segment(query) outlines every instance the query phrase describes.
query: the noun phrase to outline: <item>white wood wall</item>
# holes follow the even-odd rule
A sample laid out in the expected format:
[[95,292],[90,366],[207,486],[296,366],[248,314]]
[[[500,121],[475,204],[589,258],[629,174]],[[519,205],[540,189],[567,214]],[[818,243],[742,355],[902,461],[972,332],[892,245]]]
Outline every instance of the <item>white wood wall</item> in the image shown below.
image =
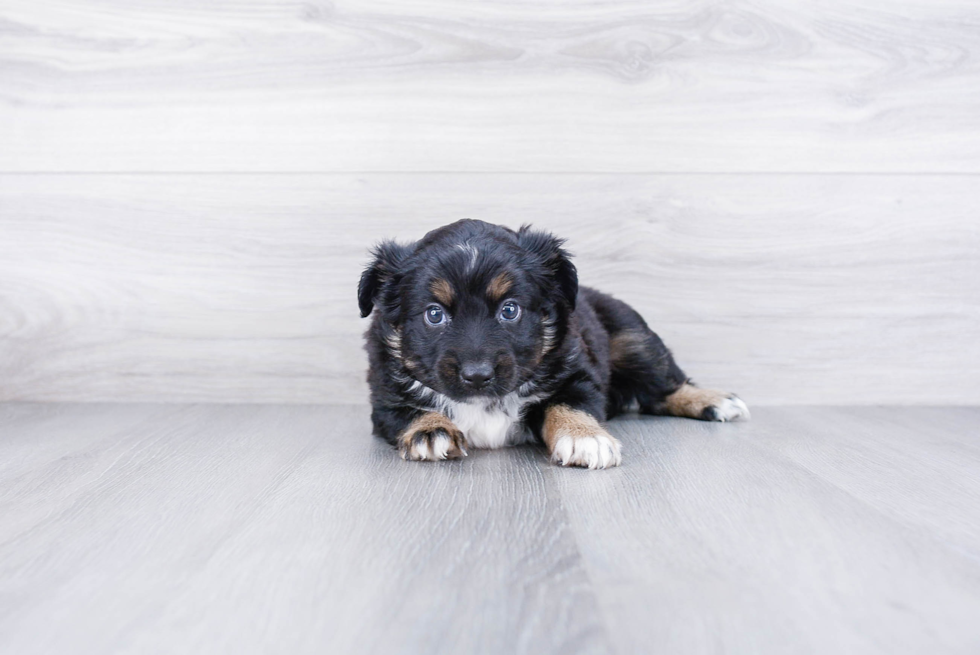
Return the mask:
[[636,304],[699,382],[738,391],[749,403],[978,403],[980,393],[980,4],[963,0],[831,0],[823,2],[576,1],[276,2],[257,0],[7,0],[0,4],[0,400],[284,402],[364,402],[367,392],[354,287],[370,243],[386,235],[409,239],[460,217],[545,226],[569,237],[584,281]]

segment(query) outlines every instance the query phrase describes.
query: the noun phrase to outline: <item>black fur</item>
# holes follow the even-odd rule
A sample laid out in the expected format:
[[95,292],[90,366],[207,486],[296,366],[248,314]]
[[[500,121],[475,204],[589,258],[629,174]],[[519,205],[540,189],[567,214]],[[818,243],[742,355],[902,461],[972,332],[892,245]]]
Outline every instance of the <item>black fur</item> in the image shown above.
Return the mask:
[[[415,244],[401,245],[388,241],[375,248],[373,261],[362,275],[357,295],[362,316],[375,312],[365,337],[370,364],[369,375],[375,434],[394,443],[411,421],[426,410],[417,390],[421,384],[458,402],[478,396],[502,396],[514,392],[542,398],[525,409],[524,422],[538,435],[546,406],[561,403],[586,412],[602,422],[636,404],[642,413],[662,413],[664,399],[688,381],[659,337],[632,308],[608,295],[578,285],[577,272],[559,238],[526,226],[517,231],[468,218],[432,231]],[[445,279],[455,292],[451,306],[445,307],[446,323],[435,327],[426,323],[424,312],[436,302],[432,290],[433,280]],[[462,367],[475,363],[492,366],[493,376],[485,388],[472,389],[460,377]],[[504,272],[512,279],[512,288],[500,302],[489,302],[486,291],[492,279]],[[500,305],[509,298],[519,303],[520,319],[509,323],[499,317]]]

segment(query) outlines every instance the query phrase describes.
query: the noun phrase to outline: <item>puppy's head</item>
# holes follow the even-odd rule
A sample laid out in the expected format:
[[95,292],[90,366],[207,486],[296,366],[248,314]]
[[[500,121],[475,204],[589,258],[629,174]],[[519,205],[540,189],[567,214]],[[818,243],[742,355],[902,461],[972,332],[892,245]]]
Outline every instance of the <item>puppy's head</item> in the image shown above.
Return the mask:
[[358,296],[362,317],[376,309],[380,314],[383,344],[414,379],[456,401],[481,396],[500,397],[513,391],[529,379],[542,360],[563,338],[567,317],[574,308],[578,287],[577,274],[559,238],[524,226],[518,231],[473,220],[463,220],[432,231],[416,244],[402,245],[387,241],[375,249],[374,260],[361,277]]

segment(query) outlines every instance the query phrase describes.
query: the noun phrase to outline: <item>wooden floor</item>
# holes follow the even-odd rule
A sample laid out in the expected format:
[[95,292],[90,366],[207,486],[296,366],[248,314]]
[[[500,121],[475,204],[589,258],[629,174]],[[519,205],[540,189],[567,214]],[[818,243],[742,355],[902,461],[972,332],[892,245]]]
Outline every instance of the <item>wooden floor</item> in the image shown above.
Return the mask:
[[121,653],[569,652],[900,653],[980,653],[980,408],[754,408],[752,423],[718,424],[650,417],[615,420],[610,429],[625,442],[624,466],[604,472],[559,469],[534,448],[472,453],[464,462],[406,463],[371,436],[365,406],[0,404],[0,653]]

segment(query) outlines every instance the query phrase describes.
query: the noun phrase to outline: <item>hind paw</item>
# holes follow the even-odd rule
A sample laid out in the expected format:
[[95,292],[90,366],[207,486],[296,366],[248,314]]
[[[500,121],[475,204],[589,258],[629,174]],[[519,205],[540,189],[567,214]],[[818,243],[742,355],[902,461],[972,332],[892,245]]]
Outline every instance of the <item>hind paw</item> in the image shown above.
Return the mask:
[[748,407],[739,397],[734,394],[729,394],[712,404],[704,408],[701,417],[703,420],[725,422],[739,420],[747,420],[751,417]]
[[690,384],[685,384],[676,391],[667,397],[664,402],[665,413],[671,415],[698,419],[702,420],[724,422],[750,419],[750,413],[746,404],[735,394],[700,388]]

